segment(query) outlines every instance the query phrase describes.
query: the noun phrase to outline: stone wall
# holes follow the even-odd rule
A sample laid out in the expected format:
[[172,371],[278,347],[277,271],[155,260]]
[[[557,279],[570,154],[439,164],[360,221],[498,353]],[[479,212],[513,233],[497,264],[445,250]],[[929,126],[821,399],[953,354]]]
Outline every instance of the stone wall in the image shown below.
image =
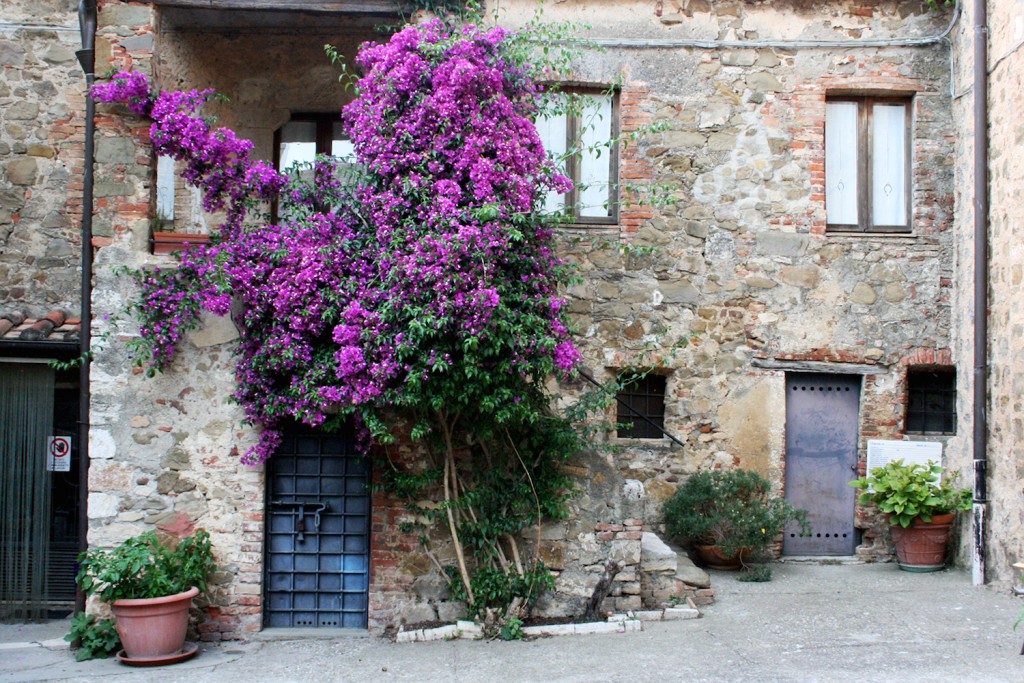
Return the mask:
[[[545,613],[569,612],[589,595],[603,562],[611,556],[628,564],[612,597],[615,609],[640,605],[640,532],[659,529],[660,506],[682,479],[701,468],[745,466],[768,475],[781,493],[784,486],[785,369],[801,368],[864,373],[861,438],[899,438],[903,431],[905,367],[951,363],[949,299],[953,280],[951,221],[953,127],[948,90],[948,49],[938,47],[613,48],[580,61],[576,78],[589,83],[620,82],[621,125],[627,134],[650,122],[665,129],[627,147],[621,164],[624,183],[670,183],[675,202],[662,208],[623,206],[618,227],[565,231],[564,253],[579,265],[585,282],[568,291],[587,369],[601,381],[622,367],[663,362],[669,375],[666,426],[685,446],[662,440],[611,440],[620,450],[583,453],[570,467],[583,489],[568,520],[544,527],[539,552],[557,573],[561,597],[540,604]],[[98,117],[97,182],[107,189],[97,200],[96,361],[94,368],[90,543],[106,545],[155,525],[175,534],[199,525],[211,531],[219,564],[204,638],[236,638],[261,627],[263,472],[242,466],[237,458],[255,439],[237,407],[224,401],[232,387],[230,345],[237,333],[229,321],[209,318],[168,372],[151,380],[132,368],[126,345],[135,332],[129,322],[112,320],[134,292],[114,266],[173,266],[173,258],[149,255],[154,167],[145,123],[103,106]],[[269,157],[273,130],[292,112],[337,110],[345,96],[319,49],[327,41],[351,51],[366,30],[255,28],[198,32],[142,4],[109,1],[101,6],[97,71],[133,67],[154,75],[162,87],[216,87],[232,100],[216,108],[221,122],[255,138],[259,152]],[[895,236],[826,234],[822,181],[825,96],[837,92],[899,93],[914,96],[913,234]],[[765,41],[917,36],[937,32],[945,17],[926,14],[917,3],[691,2],[679,6],[618,2],[586,7],[596,37],[653,40],[689,38]],[[436,571],[399,526],[405,511],[379,496],[374,499],[371,617],[375,627],[455,614]],[[570,0],[547,9],[550,18],[575,17],[584,4]],[[863,557],[882,556],[888,548],[869,531]],[[513,24],[527,11],[522,3],[507,18]],[[581,384],[562,388],[571,396]]]
[[81,46],[73,2],[56,0],[6,0],[0,22],[0,305],[21,310],[31,317],[40,317],[57,308],[77,314],[80,308],[79,277],[84,99],[85,79],[73,53]]
[[[628,135],[631,121],[649,121],[663,128],[632,148],[633,163],[650,169],[653,182],[674,185],[674,204],[640,217],[625,209],[619,229],[600,232],[598,238],[653,250],[622,253],[587,240],[567,244],[566,252],[580,266],[584,282],[569,291],[588,369],[598,379],[610,379],[619,368],[663,362],[668,376],[666,428],[686,445],[678,448],[667,440],[620,441],[619,470],[644,487],[644,521],[657,528],[660,506],[681,479],[701,468],[743,466],[766,473],[781,491],[784,485],[785,370],[802,368],[862,374],[861,449],[869,438],[903,438],[907,365],[951,365],[949,304],[953,285],[952,203],[953,181],[948,47],[787,47],[782,41],[799,39],[846,40],[911,37],[939,33],[950,17],[926,12],[916,3],[802,3],[691,2],[656,5],[622,3],[586,7],[593,36],[610,42],[608,51],[579,59],[578,80],[621,84],[623,128]],[[912,95],[914,103],[912,231],[911,235],[826,233],[823,188],[825,99],[828,94]],[[889,555],[885,532],[860,511],[866,534],[860,554],[867,559]],[[659,40],[751,40],[759,46],[659,47]],[[568,1],[547,9],[549,19],[572,18],[583,5]],[[593,237],[595,232],[577,231],[572,237]]]
[[[989,73],[988,121],[989,146],[989,363],[987,372],[988,468],[988,523],[986,565],[988,579],[1004,586],[1015,577],[1011,565],[1024,559],[1024,508],[1020,482],[1024,473],[1017,451],[1024,441],[1024,410],[1020,398],[1024,370],[1019,357],[1024,309],[1021,302],[1024,262],[1021,251],[1021,223],[1024,218],[1020,189],[1024,180],[1024,161],[1020,158],[1022,126],[1020,96],[1024,30],[1015,3],[989,2],[989,44],[987,69]],[[973,58],[972,7],[968,6],[956,37],[955,113],[958,124],[957,162],[960,179],[957,196],[957,279],[960,292],[954,314],[961,361],[961,430],[964,440],[957,465],[970,473],[973,455],[971,440],[972,418],[978,411],[970,407],[974,382],[965,369],[973,366],[974,201]],[[969,559],[973,543],[970,534],[964,533],[961,545],[961,557]]]

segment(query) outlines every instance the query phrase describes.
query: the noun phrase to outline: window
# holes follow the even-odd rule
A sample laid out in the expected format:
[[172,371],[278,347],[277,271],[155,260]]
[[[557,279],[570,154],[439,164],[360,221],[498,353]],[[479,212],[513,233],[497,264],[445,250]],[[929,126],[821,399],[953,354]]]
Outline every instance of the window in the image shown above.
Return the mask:
[[352,144],[344,135],[339,113],[326,114],[296,114],[275,133],[275,165],[280,170],[286,169],[298,162],[312,163],[317,154],[328,154],[344,159],[353,158],[354,152]]
[[[623,438],[652,438],[659,439],[663,437],[665,407],[666,377],[662,375],[649,374],[629,383],[617,394],[618,403],[617,422],[619,426],[617,436]],[[620,381],[627,381],[635,376],[631,370],[620,375]]]
[[549,193],[546,204],[547,211],[568,210],[573,224],[613,224],[617,222],[617,188],[618,158],[617,145],[608,144],[617,137],[618,96],[606,90],[572,88],[564,90],[557,95],[557,113],[539,119],[536,125],[542,142],[550,157],[566,159],[562,172],[573,181],[574,189],[568,194]]
[[909,369],[907,376],[907,387],[908,401],[906,420],[906,432],[920,434],[947,434],[951,435],[956,433],[956,369],[947,368],[933,369]]
[[829,99],[826,105],[825,140],[825,185],[827,224],[829,231],[909,232],[910,164],[910,123],[911,101],[905,98],[838,97]]

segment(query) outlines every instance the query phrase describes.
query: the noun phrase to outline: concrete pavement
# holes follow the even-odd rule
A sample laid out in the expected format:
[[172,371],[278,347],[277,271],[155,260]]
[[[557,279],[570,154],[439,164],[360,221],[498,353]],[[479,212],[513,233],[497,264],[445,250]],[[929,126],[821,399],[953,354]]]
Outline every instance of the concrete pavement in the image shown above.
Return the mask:
[[1024,682],[1024,656],[1019,656],[1024,630],[1012,630],[1024,602],[1004,592],[971,587],[969,575],[956,570],[923,575],[901,572],[893,565],[826,565],[788,562],[773,565],[775,577],[770,583],[740,583],[730,573],[712,572],[717,601],[699,620],[645,623],[642,633],[547,638],[528,642],[451,641],[399,645],[367,635],[229,643],[204,649],[194,660],[168,667],[135,670],[112,660],[75,664],[71,653],[52,640],[64,626],[0,627],[0,683],[50,680],[117,683],[173,681],[235,683],[258,681],[344,682],[349,683],[413,681],[543,683],[702,681],[897,681],[909,683],[929,681]]

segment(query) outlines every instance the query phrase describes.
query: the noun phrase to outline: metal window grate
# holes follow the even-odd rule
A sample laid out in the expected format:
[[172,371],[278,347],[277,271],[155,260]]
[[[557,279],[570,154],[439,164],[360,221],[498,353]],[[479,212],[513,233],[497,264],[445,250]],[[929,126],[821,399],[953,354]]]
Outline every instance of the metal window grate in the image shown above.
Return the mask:
[[906,419],[906,432],[921,434],[944,434],[951,435],[956,433],[956,369],[909,369],[907,377],[907,389],[908,399]]
[[617,421],[620,426],[617,431],[617,436],[623,438],[662,438],[664,426],[665,398],[667,381],[664,375],[648,374],[625,387],[617,395],[619,399]]

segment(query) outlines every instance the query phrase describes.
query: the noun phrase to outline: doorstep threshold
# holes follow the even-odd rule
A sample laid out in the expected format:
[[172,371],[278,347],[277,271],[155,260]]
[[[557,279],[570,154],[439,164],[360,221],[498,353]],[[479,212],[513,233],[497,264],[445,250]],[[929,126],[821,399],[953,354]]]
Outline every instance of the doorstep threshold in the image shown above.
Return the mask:
[[855,555],[824,556],[802,556],[794,555],[792,556],[782,556],[778,561],[782,563],[807,564],[832,565],[857,565],[868,564],[865,560],[859,556]]
[[372,636],[368,630],[352,628],[315,628],[301,627],[297,628],[276,627],[264,629],[249,636],[248,640],[259,641],[312,640],[326,640],[348,638],[366,638]]

